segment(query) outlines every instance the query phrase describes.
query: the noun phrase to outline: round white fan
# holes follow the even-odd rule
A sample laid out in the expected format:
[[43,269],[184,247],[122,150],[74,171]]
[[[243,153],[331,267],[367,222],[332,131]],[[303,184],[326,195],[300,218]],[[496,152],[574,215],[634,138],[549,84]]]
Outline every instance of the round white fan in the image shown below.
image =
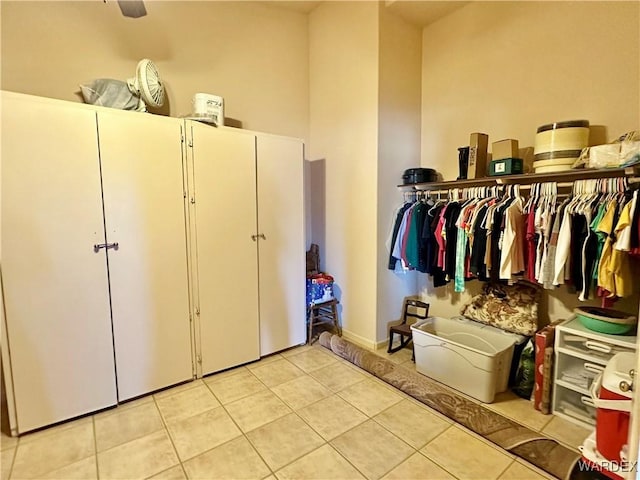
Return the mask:
[[164,102],[164,87],[159,76],[158,70],[154,63],[148,59],[143,59],[137,65],[135,77],[127,80],[127,84],[131,92],[139,97],[139,110],[146,111],[146,104],[156,108],[162,106]]

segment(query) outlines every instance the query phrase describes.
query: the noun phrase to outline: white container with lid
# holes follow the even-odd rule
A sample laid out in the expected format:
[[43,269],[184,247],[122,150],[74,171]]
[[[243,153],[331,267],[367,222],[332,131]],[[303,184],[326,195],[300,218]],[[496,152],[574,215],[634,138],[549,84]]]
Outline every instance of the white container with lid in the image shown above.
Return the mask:
[[450,318],[431,317],[416,323],[411,326],[413,337],[416,367],[416,371],[463,392],[485,403],[493,402],[495,394],[507,390],[510,368],[515,344],[523,341],[523,336],[506,332],[491,326],[482,324],[460,317]]
[[223,97],[204,93],[196,93],[193,98],[193,117],[200,117],[209,119],[217,125],[222,125],[224,122],[224,102]]

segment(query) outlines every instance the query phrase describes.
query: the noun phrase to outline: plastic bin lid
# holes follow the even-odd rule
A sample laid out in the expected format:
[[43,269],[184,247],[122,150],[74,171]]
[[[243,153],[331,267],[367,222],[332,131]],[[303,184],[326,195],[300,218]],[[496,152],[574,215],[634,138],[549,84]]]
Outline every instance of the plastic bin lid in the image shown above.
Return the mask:
[[519,345],[526,341],[529,337],[519,334],[511,332],[506,331],[496,327],[476,321],[470,318],[466,317],[462,315],[458,315],[450,318],[453,319],[462,321],[473,322],[477,324],[481,327],[493,331],[502,335],[508,336],[513,338],[516,345]]

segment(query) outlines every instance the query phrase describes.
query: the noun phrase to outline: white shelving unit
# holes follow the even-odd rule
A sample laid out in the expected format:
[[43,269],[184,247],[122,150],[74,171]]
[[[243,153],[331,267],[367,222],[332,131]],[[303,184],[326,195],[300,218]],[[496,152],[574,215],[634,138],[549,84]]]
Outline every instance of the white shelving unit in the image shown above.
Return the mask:
[[636,336],[609,335],[596,332],[585,328],[575,316],[556,327],[555,346],[554,379],[552,402],[553,414],[587,428],[593,428],[595,424],[595,409],[592,404],[589,389],[593,380],[605,367],[607,363],[617,352],[636,352]]

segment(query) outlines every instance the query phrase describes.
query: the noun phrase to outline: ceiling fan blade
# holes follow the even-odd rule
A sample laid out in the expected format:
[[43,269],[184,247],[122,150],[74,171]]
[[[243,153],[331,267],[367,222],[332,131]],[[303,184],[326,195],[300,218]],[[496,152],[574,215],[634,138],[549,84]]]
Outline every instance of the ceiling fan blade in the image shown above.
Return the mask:
[[146,15],[147,13],[146,9],[142,0],[118,0],[118,4],[121,10],[122,14],[126,17],[134,18],[138,18]]

